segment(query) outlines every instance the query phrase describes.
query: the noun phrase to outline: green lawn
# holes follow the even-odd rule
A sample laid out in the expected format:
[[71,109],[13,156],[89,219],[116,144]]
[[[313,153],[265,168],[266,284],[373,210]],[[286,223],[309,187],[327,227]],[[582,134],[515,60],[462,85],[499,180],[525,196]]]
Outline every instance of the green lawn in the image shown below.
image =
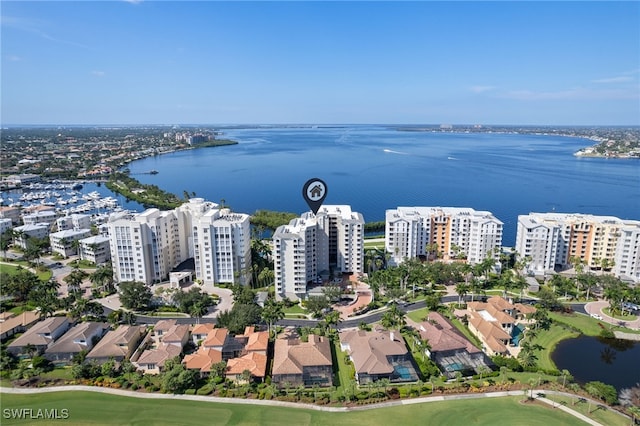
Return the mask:
[[470,331],[468,327],[464,325],[461,321],[456,318],[450,318],[449,320],[462,334],[478,348],[482,348],[482,344],[476,336]]
[[628,333],[640,334],[640,330],[633,330],[608,324],[585,315],[575,313],[569,314],[563,314],[555,312],[550,312],[549,317],[555,321],[568,324],[582,331],[583,334],[591,336],[599,336],[602,329],[599,324],[602,324],[614,331],[622,331]]
[[379,249],[384,250],[385,246],[385,242],[383,241],[369,241],[365,239],[364,244],[364,249]]
[[541,368],[547,370],[557,369],[551,358],[551,355],[556,345],[562,340],[576,337],[580,334],[575,331],[562,327],[558,325],[552,324],[549,330],[541,330],[535,338],[529,343],[540,345],[543,349],[540,351],[534,351],[538,359],[537,365]]
[[428,308],[423,308],[416,310],[407,312],[407,316],[414,321],[419,323],[424,321],[430,311]]
[[[586,416],[604,425],[613,426],[625,426],[630,424],[630,421],[622,416],[605,409],[596,408],[594,404],[589,405],[586,401],[579,402],[579,397],[572,398],[564,396],[547,394],[546,397]],[[588,413],[589,409],[592,412]]]
[[[20,264],[16,265],[0,264],[0,272],[4,272],[10,275],[14,275],[19,267],[21,267],[24,269],[29,269],[29,266],[24,262],[20,262]],[[47,270],[42,272],[36,272],[38,278],[42,281],[47,281],[51,278],[52,274],[51,270]]]
[[521,404],[522,397],[486,398],[418,404],[345,413],[332,413],[303,409],[190,401],[141,399],[88,392],[57,392],[48,394],[28,395],[2,395],[2,410],[15,408],[48,409],[68,410],[68,419],[55,421],[2,419],[2,425],[49,424],[82,425],[199,425],[203,424],[226,425],[358,425],[441,425],[478,425],[501,424],[535,426],[561,425],[583,425],[578,419],[556,409],[538,404]]
[[610,307],[608,307],[603,309],[603,312],[610,317],[624,321],[635,321],[637,318],[637,316],[632,314],[625,313],[624,315],[618,314],[620,313],[613,314]]
[[303,308],[298,304],[283,309],[284,314],[308,314],[309,312]]
[[353,366],[351,363],[347,364],[346,359],[348,355],[347,353],[341,350],[339,342],[334,341],[330,344],[332,344],[332,350],[335,356],[334,365],[337,370],[337,376],[339,383],[334,383],[334,386],[338,386],[338,390],[343,390],[350,384],[355,383],[355,371]]

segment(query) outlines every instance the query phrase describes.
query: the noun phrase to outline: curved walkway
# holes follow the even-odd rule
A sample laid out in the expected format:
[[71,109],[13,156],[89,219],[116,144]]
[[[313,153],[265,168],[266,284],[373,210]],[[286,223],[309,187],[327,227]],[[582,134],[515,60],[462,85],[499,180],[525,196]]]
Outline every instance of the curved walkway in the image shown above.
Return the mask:
[[[444,395],[404,399],[353,407],[330,407],[311,404],[269,400],[247,399],[192,395],[151,393],[145,393],[125,390],[79,385],[73,386],[60,386],[44,388],[14,388],[0,387],[0,393],[24,395],[29,394],[75,391],[93,392],[146,399],[166,399],[235,404],[272,406],[307,409],[328,412],[339,412],[360,411],[388,407],[445,401],[470,399],[491,398],[523,395],[523,390],[483,393],[479,393]],[[583,421],[594,426],[602,426],[601,424],[586,416],[573,410],[568,407],[538,395],[537,400],[552,406],[578,418]],[[551,394],[569,396],[574,394],[543,389],[539,390],[531,390],[533,395],[544,394]],[[621,413],[613,411],[623,417],[630,419]],[[592,400],[596,404],[600,403]]]
[[619,325],[624,322],[624,326],[631,329],[640,330],[640,316],[636,316],[636,319],[632,321],[627,321],[614,318],[608,315],[604,312],[604,308],[609,307],[609,302],[600,300],[594,302],[590,302],[585,305],[585,311],[589,314],[597,314],[602,316],[602,321],[615,325]]

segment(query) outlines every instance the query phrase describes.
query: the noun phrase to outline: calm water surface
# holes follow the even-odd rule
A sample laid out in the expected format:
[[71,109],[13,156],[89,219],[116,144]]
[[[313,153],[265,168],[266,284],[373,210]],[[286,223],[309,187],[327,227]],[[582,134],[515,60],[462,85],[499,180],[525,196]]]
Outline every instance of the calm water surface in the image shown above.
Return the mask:
[[616,216],[631,219],[640,219],[640,161],[573,157],[573,152],[594,143],[584,139],[541,135],[408,132],[379,126],[350,126],[329,128],[269,128],[225,130],[224,137],[239,141],[239,145],[183,151],[145,159],[129,164],[132,174],[156,168],[158,175],[135,175],[141,182],[153,184],[181,196],[185,190],[216,202],[223,199],[237,212],[254,213],[258,208],[301,213],[309,209],[301,197],[301,187],[310,177],[319,177],[328,184],[327,204],[348,204],[363,214],[367,222],[384,220],[385,210],[402,206],[459,206],[491,211],[505,223],[503,245],[514,245],[518,215],[533,212],[574,212]]
[[569,370],[577,382],[583,384],[590,381],[600,381],[612,385],[618,389],[633,387],[640,382],[640,343],[625,340],[611,339],[602,339],[597,337],[581,336],[577,338],[565,340],[559,343],[552,355],[552,359],[559,370],[565,369]]

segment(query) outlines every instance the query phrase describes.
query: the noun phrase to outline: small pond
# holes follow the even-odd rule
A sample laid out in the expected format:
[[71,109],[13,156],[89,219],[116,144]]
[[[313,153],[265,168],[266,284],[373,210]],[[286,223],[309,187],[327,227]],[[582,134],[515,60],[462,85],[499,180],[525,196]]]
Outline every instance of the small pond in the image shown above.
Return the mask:
[[600,381],[614,386],[618,391],[624,388],[631,387],[640,382],[640,343],[634,341],[586,336],[582,336],[562,341],[558,344],[551,357],[559,370],[568,369],[577,382],[583,384],[590,381]]

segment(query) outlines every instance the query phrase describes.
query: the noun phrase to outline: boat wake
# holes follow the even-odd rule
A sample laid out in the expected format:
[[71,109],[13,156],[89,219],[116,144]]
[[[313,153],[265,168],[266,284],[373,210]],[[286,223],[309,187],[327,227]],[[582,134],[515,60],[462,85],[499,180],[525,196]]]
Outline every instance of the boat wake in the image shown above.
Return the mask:
[[383,149],[383,152],[388,153],[390,153],[402,155],[408,155],[408,153],[397,151],[392,150],[388,149]]

